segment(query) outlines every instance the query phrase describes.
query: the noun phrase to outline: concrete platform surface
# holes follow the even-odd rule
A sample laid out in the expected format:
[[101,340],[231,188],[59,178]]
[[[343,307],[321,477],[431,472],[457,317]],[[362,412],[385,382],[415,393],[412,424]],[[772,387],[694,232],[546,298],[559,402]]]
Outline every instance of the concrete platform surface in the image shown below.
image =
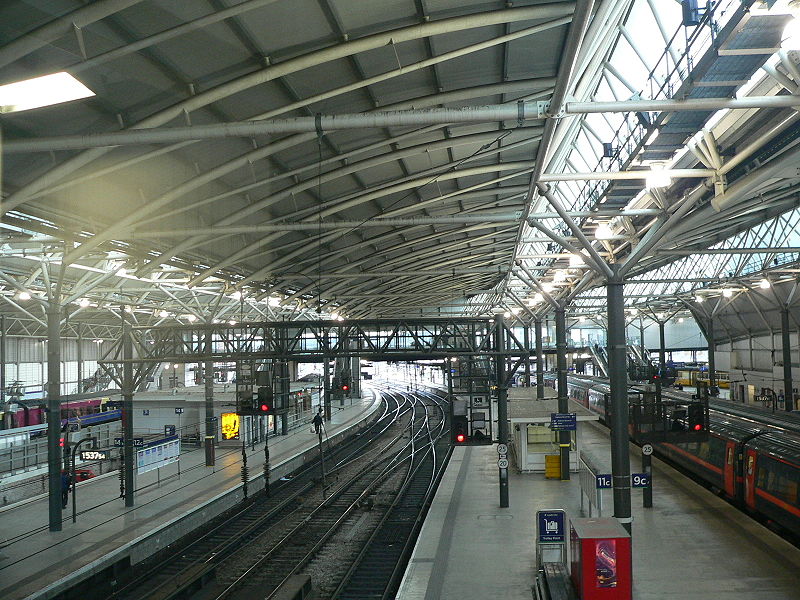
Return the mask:
[[[0,600],[53,597],[73,579],[87,576],[127,557],[134,564],[186,533],[193,527],[221,512],[218,502],[222,499],[231,505],[241,498],[241,447],[217,449],[216,467],[206,467],[202,449],[181,454],[179,478],[178,463],[137,476],[135,506],[127,509],[119,495],[119,480],[116,473],[91,479],[77,487],[77,523],[71,522],[71,506],[63,512],[63,531],[55,532],[48,531],[48,501],[46,496],[5,507],[0,511]],[[273,481],[282,476],[292,460],[317,444],[317,436],[310,432],[310,426],[293,430],[286,436],[270,437],[269,443]],[[379,395],[365,390],[365,398],[339,410],[335,405],[331,423],[326,424],[327,437],[332,438],[359,424],[380,406]],[[262,474],[264,451],[262,442],[253,450],[247,449],[249,471],[253,480]],[[250,490],[263,489],[263,481],[254,481]]]
[[[535,569],[536,510],[565,508],[568,519],[582,516],[579,483],[574,473],[571,481],[546,480],[542,474],[510,474],[510,508],[500,509],[496,446],[457,448],[435,498],[396,598],[400,600],[456,600],[483,598],[531,600]],[[633,489],[633,597],[637,600],[800,600],[800,550],[710,492],[654,458],[654,508],[642,509],[642,491]],[[609,434],[599,423],[578,423],[585,449],[599,465],[610,465]],[[631,446],[631,470],[638,471],[640,451]],[[611,491],[607,492],[602,516],[613,515]]]

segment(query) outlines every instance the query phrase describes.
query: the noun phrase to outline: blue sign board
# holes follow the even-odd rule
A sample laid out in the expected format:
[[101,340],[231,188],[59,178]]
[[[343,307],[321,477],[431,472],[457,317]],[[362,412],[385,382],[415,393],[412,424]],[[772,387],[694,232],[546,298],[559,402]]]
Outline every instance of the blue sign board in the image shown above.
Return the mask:
[[176,426],[174,425],[165,425],[164,428],[164,433],[165,437],[172,436],[174,436],[176,432]]
[[537,521],[538,543],[550,543],[565,542],[565,514],[563,510],[554,510],[550,511],[537,511]]
[[142,413],[144,417],[145,416],[149,416],[150,412],[149,409],[143,409]]
[[608,489],[612,488],[612,474],[598,474],[596,477],[596,489]]
[[576,413],[551,413],[551,418],[550,427],[552,430],[565,431],[572,431],[576,430]]
[[637,488],[643,488],[650,487],[650,481],[651,477],[649,473],[631,473],[631,479],[632,487]]
[[181,414],[185,411],[184,410],[183,408],[175,408],[175,414]]
[[[144,446],[144,438],[138,437],[133,437],[133,446],[140,446],[138,447]],[[114,437],[114,446],[119,447],[123,447],[124,443],[124,438],[120,437]]]

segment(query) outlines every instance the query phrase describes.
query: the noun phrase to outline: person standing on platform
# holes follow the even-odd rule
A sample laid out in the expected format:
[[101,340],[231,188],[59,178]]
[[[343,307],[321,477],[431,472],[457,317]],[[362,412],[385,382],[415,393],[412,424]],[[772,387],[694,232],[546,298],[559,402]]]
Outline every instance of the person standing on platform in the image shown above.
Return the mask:
[[317,413],[314,417],[312,421],[314,428],[315,433],[319,434],[323,421],[323,419],[321,415],[322,409],[320,408]]
[[67,508],[69,496],[70,488],[72,481],[72,479],[68,471],[63,470],[61,475],[62,493],[62,508]]

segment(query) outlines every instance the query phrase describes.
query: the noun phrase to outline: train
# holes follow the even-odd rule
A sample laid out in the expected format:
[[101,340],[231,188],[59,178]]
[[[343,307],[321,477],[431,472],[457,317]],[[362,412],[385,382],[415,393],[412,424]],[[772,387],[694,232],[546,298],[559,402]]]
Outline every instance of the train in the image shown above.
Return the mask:
[[[689,472],[716,492],[755,517],[760,517],[792,534],[796,539],[800,538],[800,435],[780,428],[711,410],[708,441],[685,443],[655,443],[656,453]],[[605,413],[604,395],[610,390],[607,384],[576,378],[568,378],[568,395],[602,417]]]
[[[710,385],[709,373],[707,368],[697,365],[687,365],[683,364],[675,367],[677,374],[675,384],[683,386],[696,386],[700,381]],[[715,371],[715,385],[720,388],[730,389],[729,373],[725,371]]]
[[[17,400],[8,402],[0,406],[0,430],[5,430],[47,423],[46,412],[46,404],[41,400],[33,401]],[[110,413],[114,412],[108,410],[109,397],[100,397],[95,398],[61,402],[61,412],[60,417],[62,424],[66,424],[69,420],[84,418],[91,415]],[[109,420],[113,420],[109,414]]]

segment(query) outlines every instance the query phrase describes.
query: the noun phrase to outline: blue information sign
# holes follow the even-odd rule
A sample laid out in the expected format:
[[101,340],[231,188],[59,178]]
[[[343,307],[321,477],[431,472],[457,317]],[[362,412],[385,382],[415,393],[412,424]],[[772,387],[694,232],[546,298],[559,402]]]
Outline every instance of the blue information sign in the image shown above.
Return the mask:
[[631,473],[631,479],[632,487],[637,488],[645,488],[650,486],[650,473]]
[[607,489],[612,488],[612,474],[598,474],[596,477],[596,489]]
[[537,511],[537,521],[538,525],[537,530],[539,543],[548,543],[565,542],[565,515],[564,511],[558,510],[550,511]]
[[145,416],[149,416],[150,412],[149,409],[143,409],[142,413],[144,417]]
[[576,430],[576,413],[551,413],[551,418],[550,427],[552,430],[567,431],[572,431]]
[[176,426],[174,425],[165,425],[164,428],[164,435],[167,436],[171,436],[175,435],[176,431]]
[[175,408],[175,414],[181,414],[185,411],[184,410],[183,408]]

